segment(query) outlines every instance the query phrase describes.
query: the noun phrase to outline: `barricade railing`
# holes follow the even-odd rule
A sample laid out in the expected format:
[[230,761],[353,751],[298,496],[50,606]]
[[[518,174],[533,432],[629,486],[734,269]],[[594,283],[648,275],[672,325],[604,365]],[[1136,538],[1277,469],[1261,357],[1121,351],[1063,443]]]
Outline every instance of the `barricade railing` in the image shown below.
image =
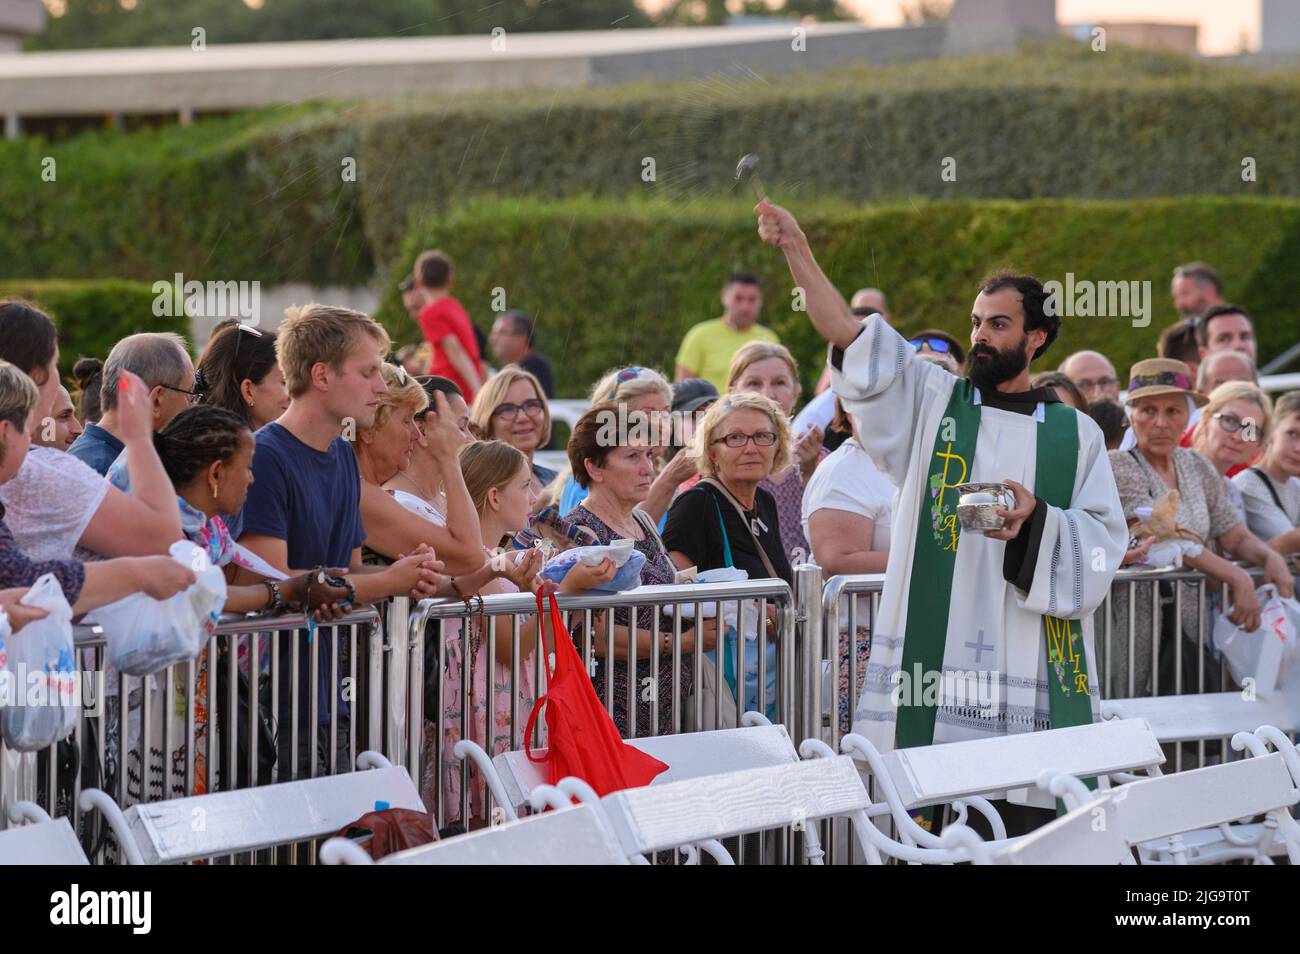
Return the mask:
[[[357,753],[373,748],[409,770],[441,826],[492,817],[490,795],[450,751],[459,738],[474,739],[492,754],[522,748],[531,703],[546,687],[542,655],[536,652],[536,604],[532,594],[500,594],[465,602],[397,599],[312,628],[301,614],[224,620],[200,656],[143,678],[108,671],[105,635],[96,627],[76,626],[81,713],[72,737],[47,750],[23,754],[0,745],[0,828],[14,800],[34,800],[53,815],[67,814],[90,853],[102,855],[103,839],[85,827],[77,799],[83,787],[103,787],[123,805],[353,770]],[[627,738],[735,726],[745,710],[760,706],[796,740],[814,736],[837,748],[857,705],[884,584],[884,574],[834,576],[824,580],[820,566],[797,565],[792,588],[780,579],[645,587],[618,594],[561,594],[558,606],[605,705]],[[1227,601],[1226,587],[1196,571],[1122,570],[1093,620],[1102,699],[1211,692],[1235,688],[1212,641],[1214,618]],[[720,603],[724,636],[694,653],[692,622]],[[1175,745],[1169,771],[1207,764],[1207,741]],[[651,636],[648,653],[626,660],[626,624],[633,613]],[[544,719],[529,743],[544,746]],[[1227,749],[1209,739],[1210,761]]]
[[[738,725],[743,712],[761,702],[771,718],[787,725],[796,738],[799,724],[794,601],[790,586],[782,580],[751,580],[732,583],[647,586],[619,594],[559,595],[558,602],[564,621],[606,707],[626,738]],[[440,826],[491,817],[491,796],[451,752],[456,740],[471,738],[492,754],[524,748],[526,724],[533,700],[545,690],[544,660],[536,647],[536,601],[530,593],[491,595],[472,602],[423,600],[410,615],[411,672],[424,665],[424,680],[413,684],[409,703],[412,723],[424,731],[412,734],[410,765],[421,764],[421,789],[427,803],[438,802]],[[724,620],[723,635],[710,650],[695,653],[692,621],[707,612],[710,603]],[[627,660],[627,625],[635,612],[637,629],[649,633],[649,654]],[[544,720],[538,720],[530,745],[544,746]],[[415,735],[425,736],[416,759]],[[733,675],[738,692],[730,693],[728,675]],[[425,703],[439,707],[426,717]],[[468,667],[475,678],[464,678]]]
[[87,829],[78,802],[82,788],[103,788],[122,806],[139,803],[350,771],[360,751],[380,747],[386,727],[381,690],[385,683],[387,649],[379,611],[368,607],[328,624],[310,626],[306,616],[230,617],[222,621],[198,658],[171,665],[148,677],[129,676],[109,667],[106,636],[99,626],[75,626],[79,717],[71,737],[36,753],[12,751],[0,741],[0,828],[7,824],[8,806],[18,799],[36,802],[52,815],[67,815],[90,855],[103,857],[104,831]]

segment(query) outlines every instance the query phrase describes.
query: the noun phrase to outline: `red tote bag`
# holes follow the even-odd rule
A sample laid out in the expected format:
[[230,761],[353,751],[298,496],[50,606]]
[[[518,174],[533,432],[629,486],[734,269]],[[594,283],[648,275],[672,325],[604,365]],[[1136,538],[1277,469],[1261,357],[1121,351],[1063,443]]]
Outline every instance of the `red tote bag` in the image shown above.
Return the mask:
[[[550,595],[550,612],[554,635],[554,674],[547,669],[547,693],[537,699],[527,722],[525,740],[526,754],[531,761],[548,764],[548,779],[551,785],[569,776],[581,778],[601,796],[617,791],[646,785],[666,769],[667,765],[623,741],[612,719],[599,699],[590,677],[562,620],[555,597]],[[545,702],[549,745],[544,755],[534,757],[531,742],[538,714]],[[545,611],[540,591],[537,595],[539,631],[544,629]]]

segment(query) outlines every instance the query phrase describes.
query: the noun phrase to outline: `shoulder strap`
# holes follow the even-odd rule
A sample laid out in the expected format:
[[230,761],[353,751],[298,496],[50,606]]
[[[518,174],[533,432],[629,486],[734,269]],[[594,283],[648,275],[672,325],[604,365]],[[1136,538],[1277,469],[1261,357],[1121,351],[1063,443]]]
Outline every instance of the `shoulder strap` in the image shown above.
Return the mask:
[[1279,495],[1270,477],[1259,467],[1251,466],[1250,471],[1257,475],[1268,490],[1272,498],[1278,509],[1286,513],[1286,509],[1283,505]]
[[[745,515],[745,511],[741,505],[719,481],[707,477],[701,479],[700,483],[706,483],[718,489],[732,505],[739,517],[743,526],[747,526],[753,535],[756,549],[768,574],[772,578],[780,578],[757,535],[753,533],[753,529]],[[726,545],[726,538],[725,523],[723,523],[724,545]],[[719,519],[722,523],[722,517],[719,509]],[[715,508],[717,503],[715,497]]]
[[654,524],[654,521],[645,513],[638,508],[634,508],[632,512],[633,518],[641,528],[647,539],[653,539],[661,553],[666,556],[667,552],[657,528]]

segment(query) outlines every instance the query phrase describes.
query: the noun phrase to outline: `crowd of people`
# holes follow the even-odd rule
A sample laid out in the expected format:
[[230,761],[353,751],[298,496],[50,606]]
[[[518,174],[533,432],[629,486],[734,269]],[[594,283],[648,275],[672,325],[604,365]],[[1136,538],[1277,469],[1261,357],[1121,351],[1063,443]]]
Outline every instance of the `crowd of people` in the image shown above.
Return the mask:
[[[224,321],[193,359],[184,339],[163,333],[134,334],[75,365],[73,393],[63,383],[56,323],[30,302],[0,301],[0,603],[16,632],[40,614],[20,601],[39,575],[53,572],[78,615],[137,591],[164,599],[193,583],[193,573],[166,554],[176,539],[193,540],[228,574],[230,612],[302,610],[326,621],[392,596],[463,599],[468,613],[474,595],[539,589],[542,552],[527,543],[540,526],[596,546],[627,539],[644,557],[641,584],[673,583],[727,570],[793,582],[793,566],[812,559],[830,574],[883,572],[888,564],[897,488],[885,463],[872,458],[825,374],[801,407],[806,372],[771,330],[759,324],[763,286],[752,272],[735,272],[722,286],[722,315],[689,329],[676,356],[673,380],[647,364],[614,368],[590,389],[591,407],[572,428],[561,473],[541,465],[537,454],[551,443],[554,372],[536,346],[536,326],[522,311],[499,315],[485,340],[454,295],[451,259],[437,251],[421,254],[401,292],[425,343],[396,352],[385,328],[361,312],[316,303],[291,310],[276,330]],[[1173,502],[1183,564],[1227,585],[1233,621],[1254,629],[1261,615],[1253,581],[1239,563],[1256,566],[1285,593],[1294,592],[1287,558],[1300,551],[1300,391],[1272,400],[1258,385],[1252,317],[1224,300],[1220,278],[1205,264],[1176,268],[1170,289],[1179,318],[1159,339],[1158,355],[1136,362],[1124,379],[1105,354],[1079,350],[1031,381],[1039,400],[1065,404],[1098,423],[1127,521],[1138,531],[1159,500]],[[611,685],[613,719],[624,734],[670,730],[673,698],[693,694],[694,653],[716,666],[729,649],[715,619],[687,620],[675,665],[669,634],[646,609],[615,611],[572,636],[593,641],[597,692]],[[444,687],[428,725],[449,754],[465,723],[492,754],[511,748],[510,727],[499,714],[531,707],[536,648],[546,638],[531,615],[520,624],[520,683],[511,682],[511,627],[496,627],[495,672],[488,672],[483,623],[445,628],[446,671],[427,674]],[[995,362],[987,322],[974,323],[969,349],[944,331],[923,329],[902,336],[916,357],[961,377],[978,353]],[[843,617],[838,716],[846,731],[872,646],[865,607],[852,628]],[[1150,597],[1138,593],[1135,674],[1139,690],[1152,679]],[[851,303],[862,324],[898,322],[878,289],[861,289]],[[617,566],[577,564],[557,588],[573,593],[608,583]],[[756,709],[771,697],[754,672],[734,676],[729,688]],[[630,659],[643,668],[658,658],[657,693],[629,692]],[[460,772],[447,764],[441,797],[459,813]],[[1154,537],[1137,535],[1123,558],[1129,566],[1147,562]],[[1030,332],[1039,313],[1027,303],[1008,319]],[[1197,633],[1196,606],[1183,606],[1183,633]],[[847,685],[850,654],[858,659],[859,686]]]

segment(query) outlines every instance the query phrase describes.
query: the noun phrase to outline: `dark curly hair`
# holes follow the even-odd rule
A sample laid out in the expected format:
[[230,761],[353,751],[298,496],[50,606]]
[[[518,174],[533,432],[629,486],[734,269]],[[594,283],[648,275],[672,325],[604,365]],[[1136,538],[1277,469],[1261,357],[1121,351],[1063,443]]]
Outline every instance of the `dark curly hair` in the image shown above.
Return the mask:
[[183,487],[214,462],[229,460],[237,452],[243,434],[251,434],[248,423],[239,415],[225,409],[209,405],[197,405],[181,411],[154,435],[155,448],[174,487]]
[[1051,296],[1040,281],[1033,276],[1012,271],[999,271],[989,276],[981,283],[980,294],[992,294],[1007,288],[1012,288],[1020,293],[1025,316],[1024,329],[1026,333],[1032,330],[1045,330],[1047,337],[1043,344],[1035,352],[1032,358],[1036,359],[1045,353],[1058,336],[1060,328],[1059,308],[1048,309],[1046,305]]

